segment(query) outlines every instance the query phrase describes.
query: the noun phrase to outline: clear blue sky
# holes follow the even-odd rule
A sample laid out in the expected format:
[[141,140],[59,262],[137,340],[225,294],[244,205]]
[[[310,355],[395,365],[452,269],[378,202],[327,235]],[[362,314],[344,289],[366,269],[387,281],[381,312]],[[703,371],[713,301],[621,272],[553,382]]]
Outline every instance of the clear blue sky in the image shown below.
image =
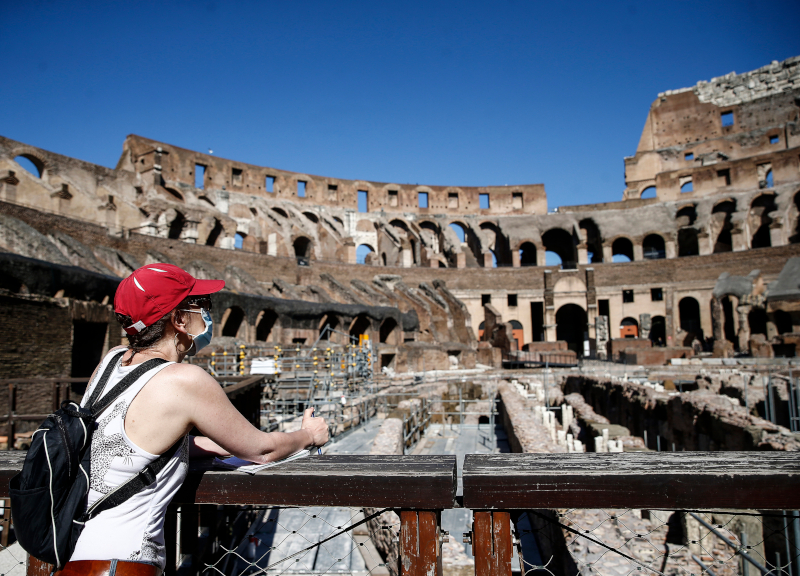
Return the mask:
[[743,72],[800,54],[800,1],[604,2],[469,1],[452,2],[91,2],[0,2],[0,45],[4,76],[0,90],[0,135],[109,167],[116,165],[125,135],[132,133],[254,164],[335,177],[406,183],[460,185],[545,184],[550,206],[620,200],[624,185],[623,156],[634,154],[650,104],[660,91],[685,87],[732,71]]

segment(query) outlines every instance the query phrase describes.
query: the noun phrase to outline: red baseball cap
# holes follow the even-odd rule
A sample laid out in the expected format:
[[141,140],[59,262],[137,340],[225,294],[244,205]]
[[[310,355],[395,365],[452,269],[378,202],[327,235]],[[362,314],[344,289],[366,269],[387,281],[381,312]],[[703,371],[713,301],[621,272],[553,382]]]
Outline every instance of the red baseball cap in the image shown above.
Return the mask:
[[133,325],[124,328],[128,334],[134,335],[156,322],[172,310],[187,296],[211,294],[222,290],[225,285],[224,280],[198,280],[180,268],[171,264],[155,263],[137,269],[120,283],[115,294],[114,305],[116,312],[132,317]]

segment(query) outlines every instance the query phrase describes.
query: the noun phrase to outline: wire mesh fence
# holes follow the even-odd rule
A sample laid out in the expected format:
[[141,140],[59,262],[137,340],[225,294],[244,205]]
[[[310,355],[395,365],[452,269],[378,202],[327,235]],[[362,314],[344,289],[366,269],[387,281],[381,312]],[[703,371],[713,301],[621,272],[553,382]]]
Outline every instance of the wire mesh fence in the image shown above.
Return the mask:
[[26,571],[26,553],[14,540],[11,520],[9,499],[0,499],[0,576],[23,576]]
[[[256,506],[226,507],[220,531],[193,521],[198,508],[202,519],[204,505],[181,509],[177,526],[177,573],[185,576],[191,574],[237,576],[263,574],[309,574],[393,575],[398,573],[398,542],[401,521],[393,511],[379,509],[335,507],[260,507]],[[196,533],[199,540],[208,540],[207,546],[195,546],[191,538]],[[188,543],[194,547],[190,550],[180,543]]]
[[641,573],[646,574],[692,576],[775,575],[794,576],[800,574],[800,523],[797,512],[722,511],[607,509],[575,509],[552,511],[530,511],[518,516],[515,524],[522,574],[569,574],[615,576]]

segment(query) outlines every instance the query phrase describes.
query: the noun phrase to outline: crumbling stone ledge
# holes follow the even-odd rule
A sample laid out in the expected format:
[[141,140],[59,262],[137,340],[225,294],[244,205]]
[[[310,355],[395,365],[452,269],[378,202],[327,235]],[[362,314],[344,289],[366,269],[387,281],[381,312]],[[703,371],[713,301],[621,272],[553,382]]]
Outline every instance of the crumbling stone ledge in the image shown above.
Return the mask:
[[533,411],[533,406],[540,405],[538,401],[525,399],[508,381],[502,381],[497,388],[501,400],[499,408],[500,414],[512,452],[535,453],[564,453],[566,449],[552,441],[546,428],[536,420]]

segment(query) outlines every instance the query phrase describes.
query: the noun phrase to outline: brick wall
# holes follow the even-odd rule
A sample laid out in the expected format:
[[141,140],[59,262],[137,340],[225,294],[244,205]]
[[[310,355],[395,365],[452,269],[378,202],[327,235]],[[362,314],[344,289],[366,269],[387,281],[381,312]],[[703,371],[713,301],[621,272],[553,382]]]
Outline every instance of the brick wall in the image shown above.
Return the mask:
[[66,301],[31,297],[27,298],[2,294],[0,298],[0,378],[25,377],[33,378],[42,377],[69,376],[71,371],[71,338],[72,321],[71,312]]

